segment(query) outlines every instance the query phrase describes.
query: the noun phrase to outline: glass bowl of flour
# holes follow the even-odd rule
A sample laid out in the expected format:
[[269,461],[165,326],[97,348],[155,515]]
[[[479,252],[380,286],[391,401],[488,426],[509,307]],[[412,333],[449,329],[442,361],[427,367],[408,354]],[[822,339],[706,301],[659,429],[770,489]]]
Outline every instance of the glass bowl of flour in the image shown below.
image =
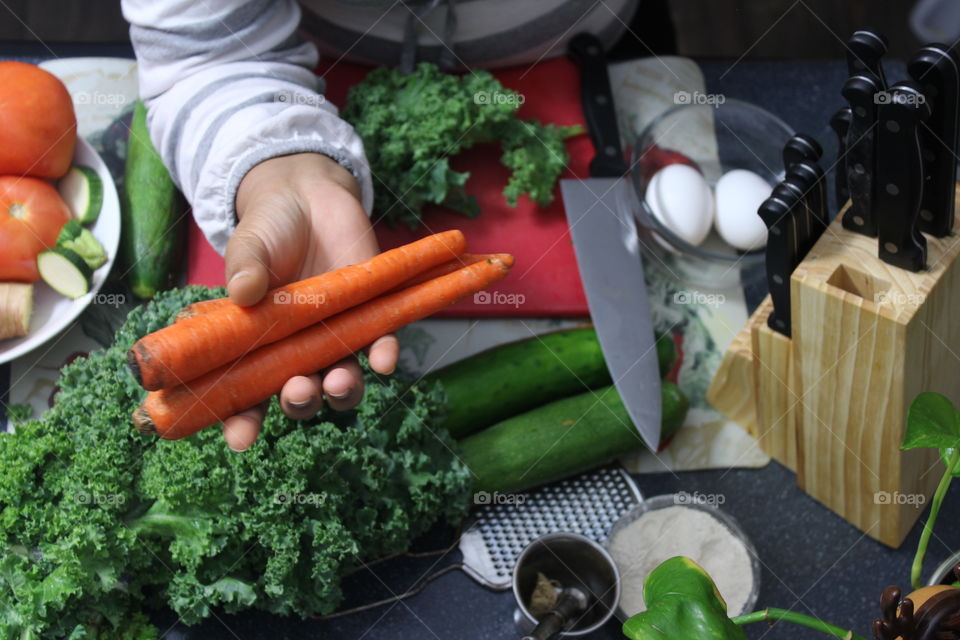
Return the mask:
[[621,517],[610,530],[606,545],[621,574],[620,612],[626,619],[644,611],[643,585],[648,574],[664,561],[676,556],[688,556],[711,576],[726,603],[730,617],[751,612],[756,604],[760,586],[760,563],[754,546],[734,518],[717,508],[707,495],[681,493],[648,498]]

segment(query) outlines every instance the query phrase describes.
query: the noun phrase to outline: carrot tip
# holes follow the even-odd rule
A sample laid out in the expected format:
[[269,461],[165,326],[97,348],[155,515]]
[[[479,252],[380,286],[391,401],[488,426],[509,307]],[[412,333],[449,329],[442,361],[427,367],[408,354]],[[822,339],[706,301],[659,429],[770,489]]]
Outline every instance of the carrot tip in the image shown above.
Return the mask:
[[138,384],[142,387],[143,385],[143,380],[140,365],[135,353],[136,345],[128,351],[127,358],[127,363],[128,367]]
[[158,435],[158,433],[148,411],[144,405],[139,405],[134,411],[132,415],[135,428],[143,435]]

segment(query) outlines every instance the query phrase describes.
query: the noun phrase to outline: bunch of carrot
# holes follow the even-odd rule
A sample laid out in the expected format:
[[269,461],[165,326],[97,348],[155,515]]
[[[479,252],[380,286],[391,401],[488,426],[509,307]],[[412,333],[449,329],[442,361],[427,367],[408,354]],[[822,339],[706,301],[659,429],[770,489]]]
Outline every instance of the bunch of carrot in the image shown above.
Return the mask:
[[316,372],[365,347],[379,337],[432,314],[488,286],[505,276],[514,262],[510,254],[467,254],[463,233],[455,230],[439,233],[383,253],[366,261],[274,289],[258,305],[240,307],[224,298],[185,307],[174,324],[141,338],[128,353],[128,366],[139,383],[150,392],[132,416],[139,431],[170,439],[181,439],[278,394],[287,378]]

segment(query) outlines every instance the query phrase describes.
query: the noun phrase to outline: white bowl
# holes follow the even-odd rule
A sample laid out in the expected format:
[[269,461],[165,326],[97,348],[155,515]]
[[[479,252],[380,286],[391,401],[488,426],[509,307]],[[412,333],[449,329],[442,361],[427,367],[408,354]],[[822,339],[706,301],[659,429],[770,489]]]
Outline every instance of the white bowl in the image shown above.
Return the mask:
[[108,253],[108,261],[94,272],[91,289],[86,295],[73,300],[57,293],[41,280],[34,283],[33,304],[29,332],[26,336],[0,341],[0,364],[21,356],[44,344],[67,329],[89,304],[94,300],[107,277],[116,259],[120,235],[120,208],[118,195],[112,177],[103,161],[91,145],[82,138],[78,137],[72,164],[85,165],[95,170],[103,184],[103,205],[97,221],[90,229]]

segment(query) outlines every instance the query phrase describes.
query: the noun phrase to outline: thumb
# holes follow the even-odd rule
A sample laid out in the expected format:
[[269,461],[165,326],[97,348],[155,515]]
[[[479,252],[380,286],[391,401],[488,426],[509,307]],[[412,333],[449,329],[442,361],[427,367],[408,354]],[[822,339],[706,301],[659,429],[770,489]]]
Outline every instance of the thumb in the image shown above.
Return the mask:
[[255,216],[248,216],[241,219],[233,235],[228,243],[225,255],[227,290],[232,302],[242,306],[248,306],[256,303],[262,299],[268,288],[270,280],[269,263],[269,252],[260,235],[256,233]]

